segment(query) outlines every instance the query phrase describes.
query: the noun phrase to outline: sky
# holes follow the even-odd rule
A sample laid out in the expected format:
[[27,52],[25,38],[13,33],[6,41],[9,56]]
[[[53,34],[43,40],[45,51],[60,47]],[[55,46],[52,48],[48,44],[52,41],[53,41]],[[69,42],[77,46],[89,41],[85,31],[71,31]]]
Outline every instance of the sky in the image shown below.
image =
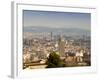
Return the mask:
[[89,13],[82,13],[68,12],[61,12],[47,11],[41,11],[27,10],[23,10],[23,25],[24,27],[28,27],[32,26],[35,27],[33,26],[38,27],[47,27],[51,28],[49,27],[54,28],[52,27],[59,28],[77,28],[81,29],[90,30],[91,24],[91,14]]

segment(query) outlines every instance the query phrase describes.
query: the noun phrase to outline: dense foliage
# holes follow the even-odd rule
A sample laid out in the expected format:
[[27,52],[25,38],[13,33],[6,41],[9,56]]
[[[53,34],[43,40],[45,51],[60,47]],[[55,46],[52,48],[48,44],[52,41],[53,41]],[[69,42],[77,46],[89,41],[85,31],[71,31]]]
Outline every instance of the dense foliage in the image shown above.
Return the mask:
[[47,67],[47,68],[51,68],[64,67],[65,65],[63,61],[61,60],[59,55],[57,54],[55,53],[57,52],[53,52],[51,53],[50,54],[48,58],[47,59],[47,63],[46,61]]

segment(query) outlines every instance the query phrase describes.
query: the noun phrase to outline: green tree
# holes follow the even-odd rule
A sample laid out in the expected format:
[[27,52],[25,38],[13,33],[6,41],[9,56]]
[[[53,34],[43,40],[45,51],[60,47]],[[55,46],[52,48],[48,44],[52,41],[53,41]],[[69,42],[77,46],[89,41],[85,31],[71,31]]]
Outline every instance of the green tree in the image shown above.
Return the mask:
[[57,54],[55,53],[57,52],[54,52],[50,53],[49,58],[47,58],[47,63],[46,61],[47,67],[48,68],[54,68],[61,67],[65,67],[65,65],[63,61],[61,60],[59,55]]

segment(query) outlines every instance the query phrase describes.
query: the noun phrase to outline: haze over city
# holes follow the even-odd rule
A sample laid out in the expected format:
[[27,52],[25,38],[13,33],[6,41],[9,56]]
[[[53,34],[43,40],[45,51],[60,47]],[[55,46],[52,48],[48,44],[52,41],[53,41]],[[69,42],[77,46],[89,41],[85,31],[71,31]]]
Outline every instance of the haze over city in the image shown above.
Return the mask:
[[89,13],[82,13],[68,12],[60,12],[46,11],[38,11],[24,10],[23,12],[23,16],[24,20],[23,25],[24,27],[28,27],[32,26],[35,27],[33,26],[39,27],[43,26],[41,27],[57,28],[75,28],[84,29],[90,31],[91,23],[91,14]]

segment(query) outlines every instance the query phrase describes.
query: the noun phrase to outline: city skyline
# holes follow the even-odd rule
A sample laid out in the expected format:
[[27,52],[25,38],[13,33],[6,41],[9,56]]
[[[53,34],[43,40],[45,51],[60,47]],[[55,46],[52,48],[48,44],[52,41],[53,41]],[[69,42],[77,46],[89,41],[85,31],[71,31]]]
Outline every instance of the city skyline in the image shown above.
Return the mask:
[[83,13],[67,12],[63,12],[45,11],[38,11],[24,10],[23,13],[23,69],[37,69],[42,68],[40,69],[50,68],[69,67],[87,66],[91,66],[91,14],[89,13]]

